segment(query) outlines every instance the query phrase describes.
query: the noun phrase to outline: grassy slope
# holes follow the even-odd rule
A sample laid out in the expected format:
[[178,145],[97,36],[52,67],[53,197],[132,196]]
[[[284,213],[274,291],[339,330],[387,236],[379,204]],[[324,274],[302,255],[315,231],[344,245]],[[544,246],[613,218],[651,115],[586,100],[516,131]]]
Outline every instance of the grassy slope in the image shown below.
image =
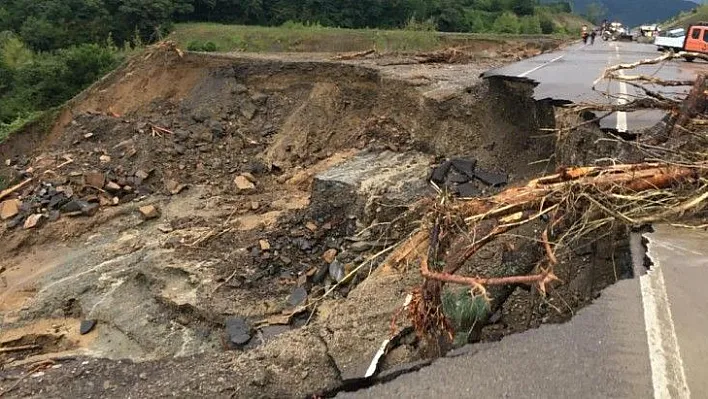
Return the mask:
[[702,22],[708,22],[708,4],[703,6],[699,6],[698,8],[688,12],[682,13],[675,17],[665,22],[660,25],[666,29],[677,27],[681,27],[685,28],[689,25],[693,23]]
[[[261,52],[334,52],[365,51],[373,48],[382,52],[426,51],[442,47],[461,46],[473,41],[486,40],[502,40],[512,38],[531,39],[543,36],[457,33],[444,33],[419,31],[363,29],[359,30],[318,27],[269,27],[215,24],[211,23],[178,23],[170,38],[177,41],[181,47],[186,48],[192,42],[203,44],[207,42],[215,43],[217,51],[225,52],[234,51]],[[557,24],[565,26],[573,34],[585,22],[582,18],[571,15],[557,15],[556,20]]]

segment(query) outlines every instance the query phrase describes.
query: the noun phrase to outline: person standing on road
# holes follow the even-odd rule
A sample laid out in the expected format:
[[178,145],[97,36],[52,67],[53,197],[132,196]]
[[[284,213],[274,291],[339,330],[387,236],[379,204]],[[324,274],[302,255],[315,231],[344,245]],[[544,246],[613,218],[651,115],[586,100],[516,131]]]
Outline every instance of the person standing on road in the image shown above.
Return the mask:
[[591,45],[594,45],[594,43],[597,33],[595,29],[594,28],[591,32],[590,37]]
[[581,33],[584,44],[587,44],[588,34],[588,27],[585,25],[583,25],[581,31]]

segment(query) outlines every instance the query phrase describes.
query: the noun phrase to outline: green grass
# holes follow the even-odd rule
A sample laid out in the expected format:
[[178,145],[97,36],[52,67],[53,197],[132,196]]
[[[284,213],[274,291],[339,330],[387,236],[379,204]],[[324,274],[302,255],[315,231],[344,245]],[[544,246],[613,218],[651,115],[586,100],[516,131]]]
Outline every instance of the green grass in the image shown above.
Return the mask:
[[18,118],[10,123],[0,123],[0,142],[4,141],[8,136],[21,129],[28,124],[36,121],[41,118],[44,112],[33,112],[26,116]]
[[482,40],[528,39],[532,40],[550,36],[454,33],[449,34],[429,31],[357,29],[344,29],[292,24],[288,26],[274,27],[227,25],[208,23],[185,23],[177,24],[171,38],[184,48],[201,49],[212,44],[217,52],[344,52],[365,51],[373,48],[380,52],[405,52],[428,51],[444,47],[461,46]]

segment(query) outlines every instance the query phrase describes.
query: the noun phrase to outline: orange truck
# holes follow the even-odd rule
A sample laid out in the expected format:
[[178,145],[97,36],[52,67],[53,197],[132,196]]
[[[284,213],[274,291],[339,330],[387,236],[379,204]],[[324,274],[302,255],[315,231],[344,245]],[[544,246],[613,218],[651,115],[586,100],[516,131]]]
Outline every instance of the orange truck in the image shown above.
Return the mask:
[[[697,23],[689,26],[684,40],[683,51],[697,53],[708,54],[708,23]],[[696,57],[684,56],[685,59],[690,62],[694,60]]]

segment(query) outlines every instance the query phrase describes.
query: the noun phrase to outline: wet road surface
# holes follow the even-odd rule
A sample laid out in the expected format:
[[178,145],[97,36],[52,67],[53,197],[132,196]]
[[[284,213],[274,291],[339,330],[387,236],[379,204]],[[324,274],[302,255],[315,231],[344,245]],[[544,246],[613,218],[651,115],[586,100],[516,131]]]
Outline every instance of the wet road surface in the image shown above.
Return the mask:
[[[622,101],[629,101],[634,97],[640,95],[640,91],[628,84],[615,81],[610,82],[606,80],[599,82],[593,91],[593,83],[602,73],[606,67],[621,63],[631,63],[644,59],[655,58],[661,55],[654,45],[625,42],[606,42],[599,40],[593,45],[574,44],[562,51],[545,54],[487,72],[483,76],[504,76],[530,79],[540,83],[535,90],[536,100],[546,99],[565,100],[575,103],[591,102],[605,104],[616,104]],[[691,63],[681,60],[673,60],[660,64],[642,66],[636,69],[625,71],[626,74],[641,74],[659,77],[663,79],[680,80],[693,79],[697,72],[708,70],[708,63],[698,61]],[[603,119],[601,123],[602,127],[621,131],[634,130],[653,126],[663,115],[661,111],[645,110],[627,114],[621,113]],[[685,94],[691,87],[677,87],[672,89],[661,88],[662,93]]]

